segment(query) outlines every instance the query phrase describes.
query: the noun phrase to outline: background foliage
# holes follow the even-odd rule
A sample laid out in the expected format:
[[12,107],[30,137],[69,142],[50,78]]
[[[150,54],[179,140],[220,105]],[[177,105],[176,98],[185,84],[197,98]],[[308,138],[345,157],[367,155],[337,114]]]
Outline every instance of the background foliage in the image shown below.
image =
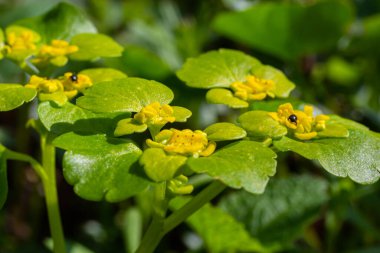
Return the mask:
[[[89,19],[86,30],[92,27],[118,41],[124,48],[122,57],[90,62],[74,62],[59,71],[78,71],[93,67],[111,67],[124,71],[128,76],[154,79],[168,85],[175,93],[173,104],[189,108],[194,112],[188,128],[201,129],[217,120],[234,120],[233,113],[223,106],[207,105],[204,101],[206,91],[188,88],[174,75],[186,59],[212,49],[224,48],[239,49],[258,58],[261,62],[282,69],[297,86],[292,95],[297,99],[316,104],[326,112],[332,112],[365,124],[373,131],[380,132],[380,49],[380,0],[313,0],[262,1],[256,0],[166,1],[141,0],[129,1],[71,1],[84,13],[79,19]],[[295,154],[279,153],[277,173],[263,195],[253,195],[237,190],[226,191],[213,204],[204,208],[164,239],[158,251],[185,252],[268,251],[291,252],[380,252],[379,184],[359,185],[349,180],[331,176],[320,169],[318,164],[310,162]],[[64,180],[61,168],[58,180],[64,230],[68,239],[81,244],[95,252],[126,252],[129,248],[124,237],[136,217],[129,207],[143,199],[128,200],[115,204],[87,201],[79,198]],[[41,244],[49,235],[42,195],[41,185],[31,168],[24,168],[18,163],[11,163],[9,171],[9,197],[0,214],[0,252],[48,252]],[[29,107],[23,107],[1,114],[0,142],[11,148],[38,155],[39,151],[32,130],[25,128],[26,119],[31,116]],[[0,1],[0,26],[4,28],[15,21],[32,26],[40,21],[32,17],[44,13],[59,1],[43,0],[20,0],[16,1]],[[0,83],[25,83],[26,77],[15,64],[3,59],[0,63]],[[100,159],[97,155],[103,147],[97,142],[93,149],[74,152],[64,159],[75,159],[84,154]],[[131,193],[112,194],[111,189],[106,196],[112,201]],[[38,26],[53,37],[55,28],[46,23],[45,27]],[[76,20],[54,16],[68,26]],[[51,126],[53,131],[66,132],[65,126]],[[92,199],[100,199],[103,193],[90,192]],[[254,103],[255,109],[271,106],[264,103]],[[171,208],[176,209],[187,200],[179,200]],[[151,211],[145,207],[141,219],[145,219]],[[128,143],[120,142],[120,147],[134,148]],[[197,166],[195,159],[191,166],[200,170],[208,169]],[[47,102],[43,108],[48,113],[52,109]],[[87,252],[84,248],[77,247],[78,252]],[[0,187],[4,176],[0,173]],[[2,149],[0,145],[0,163]],[[139,183],[136,187],[145,187]]]

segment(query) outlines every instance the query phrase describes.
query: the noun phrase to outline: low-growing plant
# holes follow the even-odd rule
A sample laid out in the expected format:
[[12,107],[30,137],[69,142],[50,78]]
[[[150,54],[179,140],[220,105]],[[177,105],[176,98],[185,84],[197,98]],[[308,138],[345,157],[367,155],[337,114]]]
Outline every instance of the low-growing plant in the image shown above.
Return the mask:
[[[271,237],[260,240],[251,237],[238,222],[219,210],[207,204],[226,188],[243,189],[246,193],[231,197],[222,203],[225,209],[232,208],[235,199],[256,201],[256,194],[264,194],[268,181],[276,172],[278,152],[294,152],[310,160],[315,160],[328,172],[339,177],[348,177],[357,183],[366,184],[373,183],[380,178],[380,134],[369,130],[366,126],[333,114],[325,114],[318,108],[310,104],[288,98],[295,86],[281,70],[262,63],[254,57],[236,50],[222,49],[208,52],[187,61],[176,74],[188,87],[207,89],[206,100],[212,104],[223,104],[231,108],[228,122],[215,122],[203,129],[185,129],[180,125],[191,119],[192,111],[184,107],[173,105],[174,93],[170,88],[159,82],[136,77],[129,77],[121,71],[110,68],[89,68],[76,73],[70,71],[58,75],[57,69],[73,61],[89,61],[104,57],[119,57],[124,49],[110,37],[97,33],[95,27],[70,5],[63,3],[41,16],[18,21],[0,32],[0,57],[10,59],[19,65],[28,75],[24,84],[0,84],[0,111],[9,111],[29,103],[35,103],[38,117],[27,122],[27,126],[35,129],[40,138],[41,159],[0,146],[0,208],[4,205],[7,195],[7,160],[16,160],[30,163],[42,182],[44,189],[50,229],[54,245],[54,252],[63,253],[66,249],[60,217],[56,184],[56,148],[65,150],[62,167],[65,180],[73,187],[76,194],[85,200],[117,202],[133,197],[150,199],[151,221],[142,238],[129,246],[131,252],[153,252],[162,238],[198,210],[204,207],[190,223],[202,235],[202,225],[217,229],[231,229],[226,232],[231,238],[224,250],[258,251],[263,252],[276,250],[276,245],[266,246]],[[289,184],[279,182],[273,187],[296,187],[308,184],[310,179],[306,178]],[[325,186],[316,182],[316,191],[323,190]],[[216,222],[224,222],[224,228],[218,228]],[[223,251],[215,244],[213,250],[217,252]],[[316,199],[314,204],[322,203],[324,199]],[[203,183],[197,183],[201,175]]]

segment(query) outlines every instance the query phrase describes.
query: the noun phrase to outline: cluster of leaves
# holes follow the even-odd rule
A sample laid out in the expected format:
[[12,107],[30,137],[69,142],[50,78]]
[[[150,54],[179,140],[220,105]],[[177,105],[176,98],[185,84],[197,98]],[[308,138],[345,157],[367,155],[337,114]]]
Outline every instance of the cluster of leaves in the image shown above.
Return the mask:
[[[153,141],[165,124],[154,125],[135,123],[132,117],[151,104],[169,105],[174,99],[173,91],[160,82],[127,76],[122,72],[109,68],[84,69],[77,74],[89,75],[94,85],[84,92],[83,96],[75,100],[62,103],[53,97],[47,101],[39,101],[37,111],[40,124],[36,124],[38,132],[45,132],[54,137],[53,145],[66,151],[63,160],[63,171],[65,179],[79,196],[87,200],[117,202],[139,194],[159,182],[173,180],[182,175],[206,174],[234,189],[245,189],[228,196],[221,201],[218,207],[206,206],[188,220],[189,225],[203,238],[207,247],[213,252],[234,251],[273,251],[286,248],[290,237],[296,238],[300,235],[299,231],[312,221],[318,211],[318,206],[329,201],[326,192],[327,184],[324,180],[307,177],[298,177],[282,180],[274,180],[266,187],[270,177],[276,173],[277,153],[291,151],[311,160],[317,160],[326,171],[340,177],[348,177],[359,183],[367,184],[377,181],[380,176],[380,134],[370,131],[367,127],[336,115],[329,115],[328,125],[332,130],[320,138],[304,141],[295,138],[286,127],[269,117],[267,112],[276,112],[279,105],[292,100],[287,98],[295,86],[281,71],[239,51],[223,49],[188,59],[176,75],[189,87],[207,89],[206,100],[211,103],[224,104],[232,108],[248,108],[247,112],[241,114],[234,123],[222,122],[212,124],[203,130],[209,142],[217,142],[217,151],[206,157],[173,154],[156,148],[146,147],[144,134],[137,134],[148,129]],[[306,8],[295,5],[279,5],[272,3],[255,6],[245,12],[220,15],[213,24],[221,33],[284,59],[293,59],[309,53],[324,50],[334,43],[350,16],[349,9],[338,1],[325,1]],[[19,21],[5,29],[5,34],[10,33],[15,26],[34,31],[41,37],[40,43],[48,43],[55,38],[65,40],[79,47],[78,51],[68,56],[70,60],[92,60],[102,57],[119,57],[123,49],[109,37],[97,33],[95,27],[89,22],[73,7],[67,4],[60,4],[44,15]],[[260,102],[248,101],[234,96],[231,84],[235,82],[244,82],[248,74],[275,82],[274,96],[282,100]],[[37,94],[36,90],[26,88],[21,84],[0,84],[0,111],[9,111],[33,100]],[[333,32],[322,29],[323,37],[311,29],[306,31],[296,25],[312,21],[311,16],[319,16],[327,11],[340,10],[338,18],[321,20],[333,27]],[[6,162],[8,149],[0,145],[0,208],[4,204],[7,194]],[[27,71],[48,74],[50,66],[32,66],[33,54],[14,60]],[[272,20],[270,32],[255,36],[240,30],[246,27],[247,19],[256,35],[259,27],[254,26],[268,19]],[[173,106],[176,122],[185,122],[192,114],[187,108]],[[187,201],[177,197],[170,206],[174,211]],[[298,101],[294,106],[301,110],[305,103]],[[292,38],[300,38],[303,42],[291,44]],[[272,13],[282,13],[281,18],[273,19]],[[6,36],[0,36],[0,45],[6,41]],[[273,32],[282,39],[272,40]],[[292,27],[291,32],[285,32],[284,27]],[[260,197],[249,193],[264,193]],[[303,194],[309,195],[306,202]],[[289,51],[289,44],[294,45]]]

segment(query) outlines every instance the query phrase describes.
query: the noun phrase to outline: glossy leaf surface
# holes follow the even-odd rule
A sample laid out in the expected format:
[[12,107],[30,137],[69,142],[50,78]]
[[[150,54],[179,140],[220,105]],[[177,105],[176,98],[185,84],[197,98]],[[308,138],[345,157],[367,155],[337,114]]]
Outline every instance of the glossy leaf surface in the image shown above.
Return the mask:
[[127,77],[127,75],[120,71],[112,68],[93,68],[89,69],[86,69],[79,72],[79,74],[83,74],[89,76],[93,83],[96,83],[118,79],[122,79]]
[[246,131],[232,123],[223,122],[221,123],[216,123],[211,125],[207,127],[204,131],[207,135],[207,139],[215,141],[236,140],[241,139],[245,137],[246,135]]
[[37,94],[36,90],[34,89],[26,88],[21,85],[17,84],[0,84],[0,111],[7,111],[12,110],[24,104],[24,103],[29,102],[34,99]]

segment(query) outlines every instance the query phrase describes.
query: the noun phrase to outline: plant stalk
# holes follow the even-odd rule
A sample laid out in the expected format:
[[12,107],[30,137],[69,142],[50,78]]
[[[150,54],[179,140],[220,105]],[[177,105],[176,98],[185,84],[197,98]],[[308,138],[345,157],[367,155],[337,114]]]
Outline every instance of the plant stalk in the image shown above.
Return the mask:
[[43,180],[43,184],[48,215],[50,230],[52,236],[53,242],[53,248],[55,253],[66,253],[65,243],[61,221],[59,207],[56,180],[55,152],[55,148],[52,144],[49,136],[41,137],[42,161],[42,165],[45,170],[48,180]]

